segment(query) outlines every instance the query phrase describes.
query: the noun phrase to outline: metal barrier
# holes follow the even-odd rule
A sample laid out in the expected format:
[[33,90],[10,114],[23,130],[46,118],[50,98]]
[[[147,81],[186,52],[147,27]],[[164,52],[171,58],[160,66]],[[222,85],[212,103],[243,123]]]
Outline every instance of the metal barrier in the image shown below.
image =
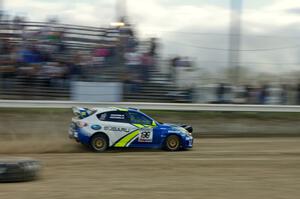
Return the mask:
[[157,110],[180,111],[204,111],[227,112],[270,112],[293,113],[300,113],[300,106],[290,106],[268,105],[248,105],[210,104],[186,104],[164,103],[136,103],[120,102],[116,103],[108,102],[96,102],[92,103],[88,102],[83,102],[61,101],[34,101],[12,100],[0,100],[0,108],[60,108],[70,108],[75,106],[84,107],[131,107],[146,110]]

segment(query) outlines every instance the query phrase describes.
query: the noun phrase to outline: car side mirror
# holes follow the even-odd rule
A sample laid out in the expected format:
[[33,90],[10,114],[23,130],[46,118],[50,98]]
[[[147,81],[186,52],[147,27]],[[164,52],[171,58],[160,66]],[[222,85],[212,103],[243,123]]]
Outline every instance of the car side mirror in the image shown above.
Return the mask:
[[157,125],[155,121],[152,121],[152,126],[157,126]]

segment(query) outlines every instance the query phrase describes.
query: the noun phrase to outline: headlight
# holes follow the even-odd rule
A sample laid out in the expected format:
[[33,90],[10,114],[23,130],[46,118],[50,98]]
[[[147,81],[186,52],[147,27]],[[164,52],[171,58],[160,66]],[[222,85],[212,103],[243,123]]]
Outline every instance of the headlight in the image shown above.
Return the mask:
[[75,123],[77,124],[76,125],[80,128],[83,128],[89,125],[85,122],[79,121]]
[[188,136],[192,136],[192,133],[191,133],[187,130],[185,128],[181,127],[181,131],[188,135]]
[[177,131],[178,129],[181,133],[182,131],[182,134],[185,134],[189,136],[191,136],[193,135],[184,128],[182,127],[177,127]]
[[74,132],[73,136],[76,138],[78,138],[78,132]]
[[190,135],[190,131],[189,133],[185,128],[181,127],[179,127],[179,129],[182,133]]

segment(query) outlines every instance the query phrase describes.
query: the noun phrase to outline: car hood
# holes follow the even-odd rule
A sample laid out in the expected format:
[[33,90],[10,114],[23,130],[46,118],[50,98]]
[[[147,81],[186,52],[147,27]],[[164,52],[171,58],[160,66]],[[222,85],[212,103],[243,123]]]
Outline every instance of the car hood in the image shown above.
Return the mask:
[[193,130],[192,126],[184,124],[179,124],[167,123],[163,123],[162,125],[170,127],[170,128],[175,127],[181,127],[185,129],[190,133],[194,132],[193,131]]
[[180,127],[182,125],[178,124],[168,123],[166,123],[161,124],[166,126],[173,127]]

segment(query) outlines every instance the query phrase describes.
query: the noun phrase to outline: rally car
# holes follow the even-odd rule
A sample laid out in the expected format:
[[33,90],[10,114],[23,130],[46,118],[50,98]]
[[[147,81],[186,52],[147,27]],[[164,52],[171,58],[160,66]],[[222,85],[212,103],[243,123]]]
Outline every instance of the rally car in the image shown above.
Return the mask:
[[95,108],[93,109],[74,107],[73,112],[75,116],[72,120],[69,131],[69,137],[87,146],[95,152],[103,152],[109,148],[161,148],[170,151],[179,151],[177,150],[192,148],[193,142],[192,132],[193,130],[191,126],[185,125],[166,124],[158,122],[140,111],[140,110],[132,108],[125,109],[119,108]]

